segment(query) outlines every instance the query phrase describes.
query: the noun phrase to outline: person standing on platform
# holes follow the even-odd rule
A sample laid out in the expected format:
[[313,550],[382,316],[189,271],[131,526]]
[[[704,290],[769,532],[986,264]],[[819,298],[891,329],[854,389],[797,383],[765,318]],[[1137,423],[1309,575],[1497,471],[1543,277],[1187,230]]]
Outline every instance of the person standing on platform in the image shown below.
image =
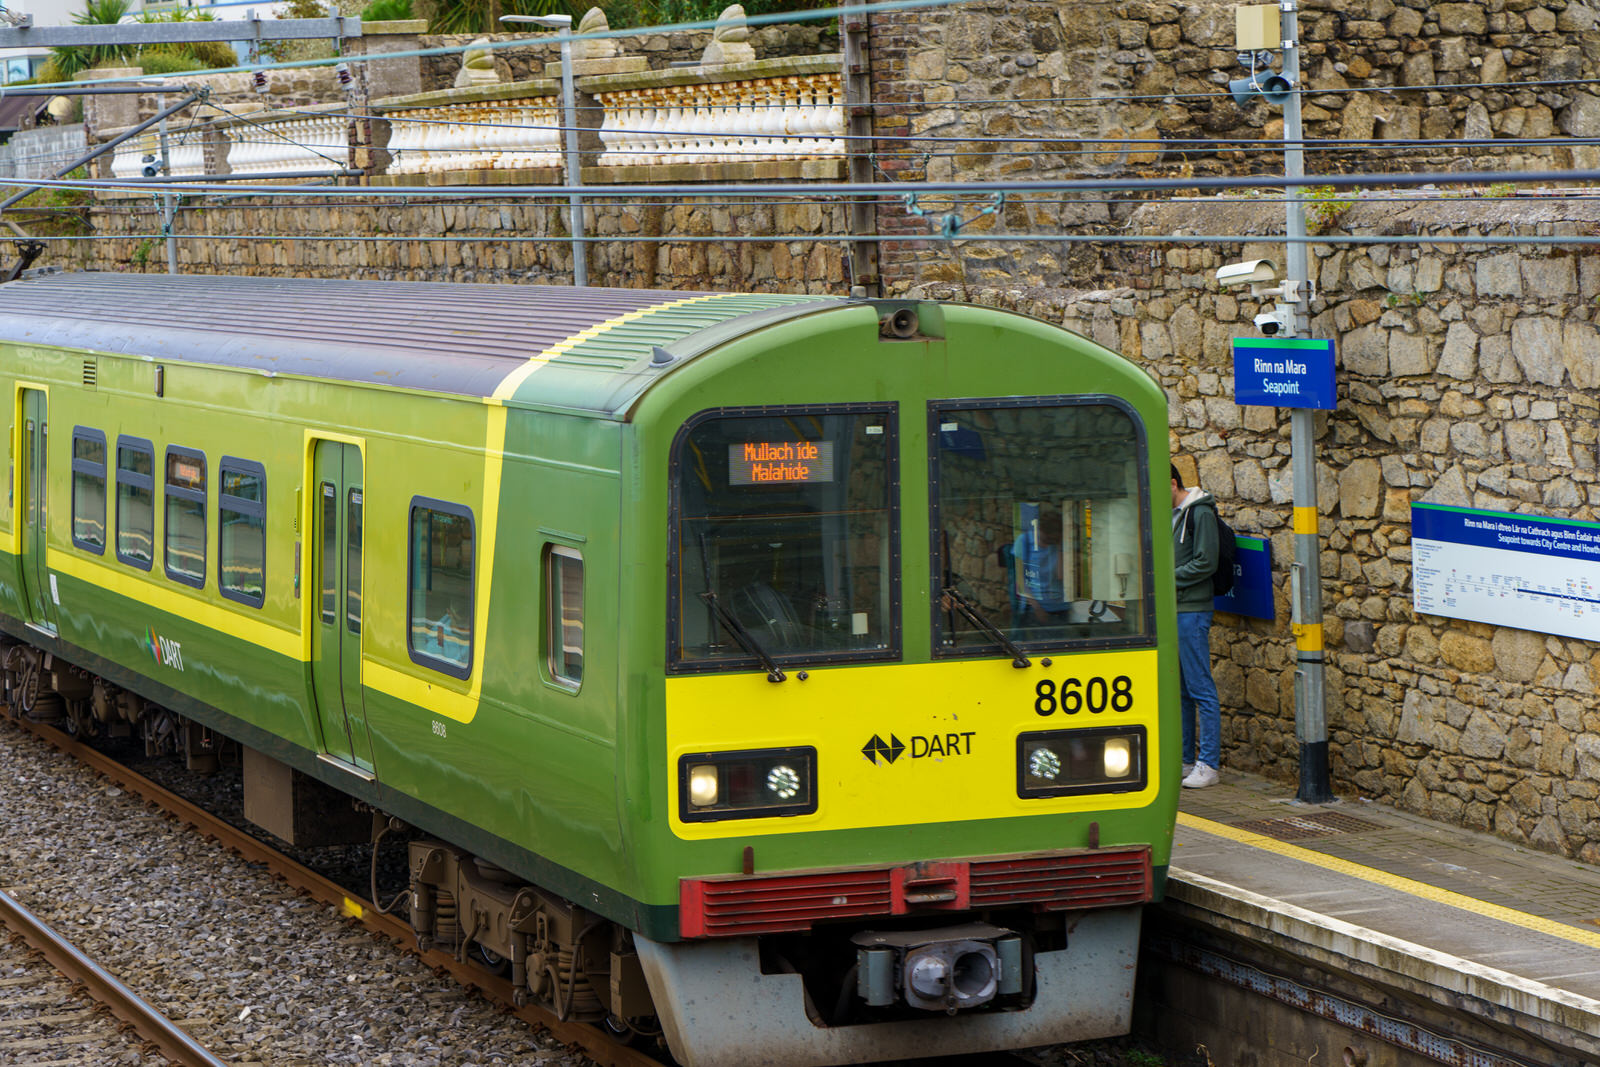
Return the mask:
[[1213,577],[1220,560],[1217,517],[1214,497],[1199,487],[1184,487],[1176,464],[1171,464],[1174,552],[1183,739],[1183,788],[1203,788],[1217,784],[1220,775],[1220,705],[1212,673],[1209,638],[1213,615]]

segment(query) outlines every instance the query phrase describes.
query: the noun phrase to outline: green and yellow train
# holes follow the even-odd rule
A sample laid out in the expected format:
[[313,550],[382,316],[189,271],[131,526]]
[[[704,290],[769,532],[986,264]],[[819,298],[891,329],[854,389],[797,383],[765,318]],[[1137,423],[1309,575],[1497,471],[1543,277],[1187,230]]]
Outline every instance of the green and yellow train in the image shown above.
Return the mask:
[[526,996],[635,1034],[660,1033],[683,1064],[832,1063],[1042,1045],[1127,1031],[1141,910],[1163,887],[1179,786],[1172,554],[1166,511],[1166,399],[1143,371],[1083,338],[1016,313],[934,302],[620,290],[237,278],[54,274],[0,285],[0,366],[10,398],[10,489],[0,509],[0,627],[12,703],[85,734],[135,734],[203,760],[228,738],[243,747],[247,814],[292,841],[369,840],[375,811],[411,826],[409,915],[421,938],[504,966]]

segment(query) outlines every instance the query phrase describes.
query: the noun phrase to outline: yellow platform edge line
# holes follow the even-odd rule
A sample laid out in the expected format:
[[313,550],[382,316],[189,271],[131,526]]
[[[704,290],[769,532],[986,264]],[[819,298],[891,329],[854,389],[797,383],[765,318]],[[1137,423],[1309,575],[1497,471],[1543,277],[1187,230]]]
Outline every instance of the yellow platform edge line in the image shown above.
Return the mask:
[[1591,933],[1563,922],[1529,914],[1339,858],[1276,840],[1269,837],[1189,814],[1179,813],[1177,822],[1182,826],[1266,851],[1426,900],[1455,908],[1560,939],[1600,950],[1600,932]]

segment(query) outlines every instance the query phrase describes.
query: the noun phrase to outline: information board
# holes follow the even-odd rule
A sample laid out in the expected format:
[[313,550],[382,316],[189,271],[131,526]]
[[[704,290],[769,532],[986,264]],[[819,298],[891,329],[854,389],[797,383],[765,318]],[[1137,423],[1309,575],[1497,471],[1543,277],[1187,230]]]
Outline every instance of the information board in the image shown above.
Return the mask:
[[1412,503],[1413,587],[1415,609],[1420,613],[1477,621],[1587,640],[1600,640],[1600,524],[1422,503]]
[[1332,410],[1336,407],[1335,352],[1333,340],[1301,338],[1234,338],[1233,343],[1235,382],[1235,402],[1240,405]]

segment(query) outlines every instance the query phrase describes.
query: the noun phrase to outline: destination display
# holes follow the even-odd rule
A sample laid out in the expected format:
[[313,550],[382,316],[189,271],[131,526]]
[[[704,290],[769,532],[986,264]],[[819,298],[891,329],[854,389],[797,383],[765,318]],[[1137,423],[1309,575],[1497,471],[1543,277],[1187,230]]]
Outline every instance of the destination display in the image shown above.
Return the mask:
[[1235,402],[1241,405],[1333,410],[1336,406],[1335,353],[1333,341],[1324,339],[1292,338],[1234,338],[1233,343],[1235,382]]
[[830,441],[762,441],[728,445],[729,486],[766,484],[827,483],[834,481],[834,443]]
[[1411,507],[1413,530],[1413,588],[1415,609],[1420,613],[1477,621],[1587,640],[1600,640],[1600,523],[1558,519],[1414,502]]

